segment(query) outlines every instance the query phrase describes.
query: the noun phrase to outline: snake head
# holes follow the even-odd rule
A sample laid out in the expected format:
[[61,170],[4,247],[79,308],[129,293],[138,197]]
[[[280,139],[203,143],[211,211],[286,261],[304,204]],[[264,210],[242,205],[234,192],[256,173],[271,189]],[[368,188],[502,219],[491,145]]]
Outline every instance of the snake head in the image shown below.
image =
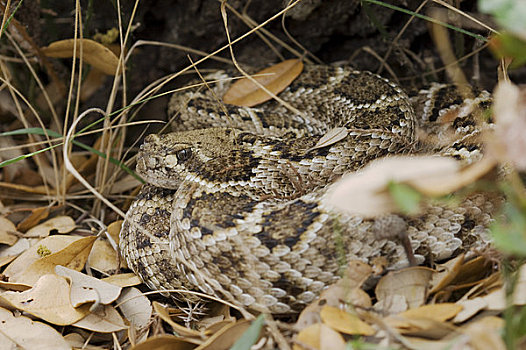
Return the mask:
[[240,152],[239,147],[236,142],[236,138],[240,131],[235,129],[225,128],[211,128],[205,129],[177,132],[160,135],[153,134],[146,137],[144,142],[141,146],[137,158],[137,172],[149,183],[164,188],[177,189],[182,181],[192,179],[209,179],[214,171],[218,166],[227,167],[229,157]]

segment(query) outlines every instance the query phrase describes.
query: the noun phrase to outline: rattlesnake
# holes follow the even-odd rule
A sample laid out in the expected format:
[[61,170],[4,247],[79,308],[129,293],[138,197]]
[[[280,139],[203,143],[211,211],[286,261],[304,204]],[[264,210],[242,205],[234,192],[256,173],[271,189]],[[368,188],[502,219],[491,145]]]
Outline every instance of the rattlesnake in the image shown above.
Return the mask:
[[[163,135],[148,135],[137,157],[137,171],[147,182],[129,209],[121,232],[120,249],[130,268],[142,278],[150,288],[163,291],[183,288],[201,291],[247,307],[278,313],[296,312],[314,299],[324,288],[338,280],[343,260],[358,259],[368,261],[379,256],[385,257],[391,269],[407,265],[407,257],[401,245],[393,240],[378,238],[373,232],[374,220],[338,213],[325,201],[326,189],[344,173],[358,170],[370,161],[382,156],[404,153],[438,153],[464,159],[468,163],[481,157],[477,138],[479,127],[466,109],[489,98],[487,92],[455,108],[456,117],[453,123],[444,124],[443,107],[432,103],[434,97],[455,91],[447,87],[436,85],[419,93],[414,101],[419,111],[417,116],[407,95],[395,84],[379,76],[345,67],[321,66],[306,66],[304,72],[279,96],[301,111],[301,116],[293,113],[274,100],[253,108],[222,106],[218,100],[230,85],[229,75],[221,71],[208,78],[220,82],[206,88],[175,95],[170,102],[170,113],[176,114],[175,132]],[[402,216],[418,263],[422,263],[425,258],[444,259],[469,248],[488,244],[487,229],[496,205],[481,194],[473,194],[454,207],[429,205],[421,215],[411,218]],[[341,141],[319,148],[313,147],[329,129],[345,126],[350,134]],[[418,130],[426,132],[428,142],[416,136]]]

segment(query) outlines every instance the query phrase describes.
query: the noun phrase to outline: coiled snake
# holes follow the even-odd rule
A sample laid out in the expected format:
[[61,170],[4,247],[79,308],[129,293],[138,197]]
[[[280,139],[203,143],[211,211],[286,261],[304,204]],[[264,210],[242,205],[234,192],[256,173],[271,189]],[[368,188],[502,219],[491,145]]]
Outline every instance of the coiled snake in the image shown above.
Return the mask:
[[[452,90],[440,85],[421,91],[414,101],[420,112],[416,115],[409,98],[398,86],[372,73],[356,71],[346,67],[306,66],[304,72],[279,96],[304,113],[296,116],[274,100],[253,108],[222,106],[217,100],[231,84],[226,80],[213,85],[212,90],[202,89],[175,95],[170,104],[170,112],[177,115],[174,133],[148,136],[137,157],[137,170],[147,182],[129,209],[121,232],[120,249],[128,264],[151,288],[159,290],[187,288],[218,296],[245,306],[280,313],[296,312],[314,299],[324,288],[338,280],[342,258],[368,261],[377,256],[384,256],[392,268],[408,265],[406,255],[401,245],[395,241],[376,237],[372,230],[374,220],[337,213],[327,204],[324,196],[328,187],[345,173],[357,170],[373,159],[394,154],[423,152],[454,156],[473,161],[480,157],[480,150],[474,141],[479,129],[465,110],[467,106],[488,98],[487,94],[456,107],[456,118],[453,123],[443,123],[440,111],[445,107],[432,102],[437,95],[451,94]],[[419,217],[403,218],[417,260],[422,263],[425,258],[444,259],[462,250],[487,244],[487,228],[495,205],[480,194],[473,194],[456,207],[430,206]],[[336,143],[319,148],[313,147],[330,128],[342,126],[349,130],[348,136]],[[438,137],[455,133],[458,140],[439,145],[425,145],[415,137],[417,129]],[[226,73],[218,72],[213,79],[229,78]]]

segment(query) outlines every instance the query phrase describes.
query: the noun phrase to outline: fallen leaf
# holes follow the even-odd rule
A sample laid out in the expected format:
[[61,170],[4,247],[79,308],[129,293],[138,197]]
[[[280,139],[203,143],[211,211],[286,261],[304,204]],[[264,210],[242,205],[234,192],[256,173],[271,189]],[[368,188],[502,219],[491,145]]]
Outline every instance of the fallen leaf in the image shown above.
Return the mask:
[[[292,83],[299,75],[303,70],[303,64],[301,60],[295,59],[290,59],[282,62],[265,69],[253,75],[255,80],[267,89],[276,95],[282,91]],[[224,95],[223,100],[224,103],[239,106],[251,107],[272,99],[271,96],[247,78],[242,78],[234,83]]]
[[[292,350],[298,350],[323,349],[346,349],[345,342],[341,335],[329,327],[321,323],[317,323],[306,328],[297,334],[296,339],[293,345]],[[301,346],[303,343],[306,347]]]
[[337,332],[331,328],[323,324],[320,327],[320,349],[343,350],[347,349],[346,343],[341,334]]
[[348,135],[348,131],[347,128],[343,127],[336,127],[327,131],[327,132],[316,144],[316,145],[306,151],[307,152],[317,149],[329,146],[343,139]]
[[16,226],[8,219],[4,217],[0,217],[0,244],[5,244],[11,246],[16,243],[19,237],[15,234],[17,231]]
[[53,207],[47,206],[43,206],[45,207],[40,207],[32,209],[30,215],[28,216],[17,225],[17,229],[22,232],[25,232],[31,228],[35,226],[41,221],[47,218],[50,212]]
[[471,322],[463,328],[463,333],[469,335],[470,339],[469,342],[473,347],[474,349],[481,350],[505,350],[506,348],[502,336],[502,330],[504,327],[504,320],[495,316],[487,316],[475,322]]
[[479,311],[484,310],[487,306],[487,302],[482,298],[477,296],[477,298],[466,300],[461,300],[456,303],[463,307],[462,311],[458,313],[455,317],[452,322],[455,323],[461,323],[469,319],[479,312]]
[[388,317],[386,320],[391,326],[401,328],[409,328],[412,320],[419,321],[423,319],[436,321],[439,322],[443,322],[454,317],[463,309],[462,305],[451,303],[443,303],[439,304],[424,305],[417,308],[411,309],[393,316]]
[[73,57],[75,44],[76,46],[76,57],[79,58],[80,54],[80,46],[82,43],[82,59],[87,63],[98,69],[108,75],[115,75],[120,60],[117,57],[110,49],[99,43],[90,39],[67,39],[51,43],[49,46],[41,48],[41,52],[47,57],[60,58],[69,58]]
[[195,350],[210,350],[229,349],[245,332],[250,326],[251,322],[247,320],[240,320],[236,322],[231,324],[224,327],[219,331],[210,337],[202,344],[198,346]]
[[107,231],[117,245],[119,244],[119,236],[124,220],[118,220],[113,222],[107,226]]
[[150,302],[146,296],[136,288],[131,287],[123,290],[120,297],[118,298],[116,303],[124,316],[135,328],[140,329],[146,328],[150,321],[152,314],[152,307]]
[[320,314],[323,323],[335,330],[350,335],[363,335],[368,336],[376,333],[375,329],[370,326],[366,323],[360,320],[360,319],[357,315],[349,313],[336,307],[330,306],[324,306],[321,311]]
[[69,345],[57,331],[52,327],[43,323],[31,320],[30,318],[23,316],[15,316],[8,310],[0,307],[0,347],[3,349],[55,349],[59,350],[66,349],[72,349]]
[[[84,266],[92,246],[97,237],[91,236],[78,239],[71,237],[61,240],[57,240],[58,237],[65,238],[69,236],[51,236],[41,241],[37,244],[26,251],[8,266],[3,274],[8,277],[10,282],[15,282],[33,285],[43,274],[54,273],[55,266],[60,265],[76,270],[81,270]],[[68,245],[64,246],[65,242],[70,242]],[[60,250],[56,251],[56,247],[60,247]]]
[[104,305],[103,307],[99,307],[96,311],[90,313],[86,316],[80,320],[73,324],[73,326],[95,332],[104,333],[110,333],[120,331],[128,328],[124,321],[118,312],[113,306],[109,305]]
[[417,307],[424,304],[430,279],[435,271],[431,269],[423,267],[411,267],[391,272],[381,278],[376,287],[375,292],[377,299],[379,302],[395,295],[402,296],[407,303],[409,309]]
[[130,348],[130,350],[153,350],[151,349],[160,350],[191,350],[195,348],[195,344],[189,343],[182,339],[178,337],[171,335],[159,335],[150,337],[144,341]]
[[90,70],[85,79],[83,79],[80,96],[80,100],[83,102],[87,101],[90,97],[102,87],[106,79],[106,75],[99,70]]
[[20,238],[14,245],[10,246],[0,246],[0,258],[16,257],[16,256],[30,248],[30,240],[25,238]]
[[26,232],[24,236],[27,237],[34,237],[41,238],[49,236],[51,232],[56,231],[61,234],[68,233],[72,231],[76,228],[76,224],[72,218],[68,216],[59,216],[48,220],[43,223],[33,227]]
[[112,246],[106,239],[98,239],[95,243],[88,258],[87,262],[90,268],[105,274],[113,274],[120,268],[119,263],[119,257],[117,252]]
[[138,276],[133,273],[121,273],[123,274],[118,274],[107,277],[102,279],[102,281],[121,287],[129,287],[141,284],[142,282]]
[[71,282],[71,294],[70,299],[72,306],[77,307],[88,302],[94,302],[97,304],[109,304],[116,300],[119,296],[122,288],[100,280],[77,271],[58,265],[55,268],[55,273],[60,276],[65,277]]
[[430,283],[431,289],[429,292],[429,295],[435,293],[442,289],[451,283],[459,273],[461,267],[464,262],[464,253],[452,259],[448,260],[445,264],[438,264],[435,268],[437,272],[433,275]]
[[411,183],[412,181],[433,178],[441,179],[445,176],[458,171],[460,163],[450,158],[434,156],[395,156],[376,160],[370,163],[360,172],[350,174],[345,176],[330,187],[328,194],[328,202],[337,209],[346,213],[363,215],[369,217],[400,211],[397,204],[389,194],[388,189],[389,184],[393,182],[402,183]]
[[372,304],[370,296],[360,288],[364,282],[368,279],[372,272],[372,267],[366,263],[356,260],[350,261],[343,277],[336,283],[330,286],[322,292],[318,298],[310,304],[301,312],[295,325],[295,330],[301,330],[313,324],[321,322],[320,312],[325,305],[329,306],[340,307],[342,304],[351,308],[357,307],[370,308]]
[[69,325],[74,323],[86,316],[89,312],[89,307],[85,306],[74,309],[70,302],[70,287],[65,279],[54,274],[46,274],[38,280],[33,288],[23,292],[19,292],[7,291],[0,294],[0,303],[4,305],[19,309],[42,319],[56,325]]
[[198,331],[185,327],[173,321],[167,310],[165,306],[155,301],[153,303],[153,308],[157,314],[160,318],[171,326],[174,332],[182,336],[187,337],[194,337],[198,338],[202,336],[202,333]]

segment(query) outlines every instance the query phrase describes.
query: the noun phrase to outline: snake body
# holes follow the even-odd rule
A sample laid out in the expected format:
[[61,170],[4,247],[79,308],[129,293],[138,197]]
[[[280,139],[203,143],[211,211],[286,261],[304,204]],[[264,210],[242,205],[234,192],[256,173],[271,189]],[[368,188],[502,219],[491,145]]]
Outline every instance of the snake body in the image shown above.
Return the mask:
[[[407,265],[407,258],[402,246],[395,241],[378,237],[373,231],[375,220],[336,212],[325,199],[327,191],[342,174],[358,170],[372,160],[385,156],[404,153],[438,153],[475,161],[482,155],[475,141],[478,129],[463,104],[457,107],[454,123],[444,123],[442,109],[429,102],[434,95],[445,94],[441,87],[423,90],[416,99],[419,115],[415,114],[411,99],[395,84],[379,76],[345,67],[306,66],[304,71],[279,97],[303,113],[294,114],[274,100],[252,108],[221,105],[217,100],[230,86],[229,75],[222,71],[209,78],[220,81],[209,89],[195,90],[175,95],[170,104],[170,112],[176,115],[175,132],[162,135],[148,135],[137,157],[137,171],[147,181],[129,209],[121,231],[120,249],[129,266],[150,288],[163,291],[177,289],[197,290],[251,308],[278,313],[298,312],[325,288],[339,279],[342,264],[352,259],[368,261],[381,256],[387,259],[390,269]],[[421,216],[403,218],[417,261],[422,264],[426,257],[439,260],[473,247],[480,247],[488,243],[487,230],[496,204],[481,194],[473,194],[454,207],[429,205]],[[336,127],[346,127],[349,134],[340,141],[320,147],[315,146],[327,132]],[[439,139],[456,133],[456,140],[429,144],[417,138],[417,129]]]

